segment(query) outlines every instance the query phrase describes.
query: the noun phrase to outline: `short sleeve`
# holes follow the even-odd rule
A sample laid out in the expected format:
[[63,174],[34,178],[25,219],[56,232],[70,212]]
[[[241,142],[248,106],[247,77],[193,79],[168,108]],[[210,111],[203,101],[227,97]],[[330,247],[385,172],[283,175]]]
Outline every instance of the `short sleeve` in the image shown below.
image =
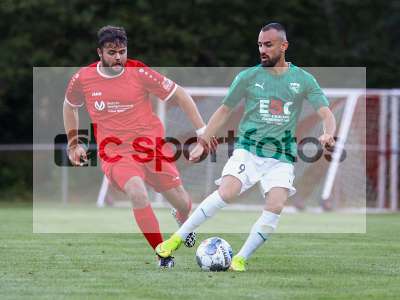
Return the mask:
[[139,79],[142,83],[145,89],[150,93],[156,96],[162,100],[165,101],[169,100],[175,92],[177,88],[177,84],[163,75],[150,68],[146,66],[142,66],[144,67],[137,68],[137,75]]
[[80,74],[76,73],[71,79],[68,85],[65,95],[65,102],[67,102],[70,106],[75,107],[82,107],[84,103],[84,95],[80,79]]
[[235,78],[232,83],[226,96],[223,100],[223,104],[229,106],[227,107],[233,108],[238,104],[245,95],[246,91],[246,81],[243,75],[243,73],[239,73]]
[[323,92],[315,78],[310,74],[309,73],[306,79],[306,95],[305,95],[307,100],[312,106],[315,110],[317,110],[322,107],[327,107],[329,106],[329,102],[327,98]]

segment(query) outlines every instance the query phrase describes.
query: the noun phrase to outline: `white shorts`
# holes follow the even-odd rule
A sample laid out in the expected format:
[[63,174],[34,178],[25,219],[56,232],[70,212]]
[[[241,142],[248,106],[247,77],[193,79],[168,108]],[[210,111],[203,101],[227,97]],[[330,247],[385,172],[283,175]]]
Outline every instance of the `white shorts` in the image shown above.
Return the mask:
[[232,155],[226,164],[223,169],[221,178],[220,178],[214,182],[219,186],[223,177],[229,175],[233,176],[239,179],[242,184],[241,193],[247,190],[260,181],[260,186],[264,195],[274,187],[281,187],[289,189],[289,197],[295,194],[296,190],[293,185],[294,179],[294,166],[289,163],[282,162],[276,159],[260,157],[244,149],[235,149]]

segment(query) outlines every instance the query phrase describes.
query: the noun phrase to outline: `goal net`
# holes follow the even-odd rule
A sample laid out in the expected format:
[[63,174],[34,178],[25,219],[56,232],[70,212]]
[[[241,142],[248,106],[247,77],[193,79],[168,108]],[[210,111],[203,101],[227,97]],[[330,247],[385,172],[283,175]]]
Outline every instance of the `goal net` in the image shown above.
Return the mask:
[[[299,208],[312,207],[318,207],[326,201],[325,208],[365,208],[366,194],[365,172],[366,174],[365,98],[361,90],[339,89],[326,89],[325,92],[330,102],[330,107],[335,115],[339,127],[343,126],[342,121],[347,106],[351,97],[356,97],[356,103],[353,111],[346,111],[350,114],[350,124],[345,136],[343,136],[344,147],[333,179],[333,185],[326,200],[321,198],[327,181],[327,175],[333,154],[332,150],[322,149],[317,143],[317,139],[322,133],[322,125],[320,119],[311,106],[305,101],[303,110],[299,118],[296,136],[298,145],[298,159],[295,165],[295,185],[297,192],[289,202]],[[195,164],[188,164],[184,159],[178,162],[184,185],[190,192],[195,202],[199,202],[217,188],[215,181],[220,175],[229,155],[228,145],[225,143],[220,145],[215,157],[210,156],[202,162]],[[220,105],[223,98],[228,88],[204,87],[188,87],[187,89],[194,99],[203,117],[207,120]],[[165,106],[164,121],[168,136],[178,137],[183,141],[193,134],[193,130],[186,125],[189,121],[176,104],[172,103]],[[240,196],[238,209],[245,209],[257,205],[263,205],[264,200],[259,191],[256,187]],[[243,102],[235,110],[227,124],[218,134],[218,137],[225,137],[229,134],[236,136],[237,127],[243,112]]]

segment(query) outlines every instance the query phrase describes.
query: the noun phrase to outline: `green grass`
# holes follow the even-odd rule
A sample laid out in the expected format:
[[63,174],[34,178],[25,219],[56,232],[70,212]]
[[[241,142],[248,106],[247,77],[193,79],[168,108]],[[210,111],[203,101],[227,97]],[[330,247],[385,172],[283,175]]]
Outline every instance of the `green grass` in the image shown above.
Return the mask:
[[[33,233],[141,233],[131,215],[131,211],[126,208],[109,208],[97,209],[91,205],[83,205],[71,204],[67,206],[63,206],[59,203],[42,205],[35,203],[33,214]],[[291,213],[282,215],[278,229],[278,233],[366,233],[366,215],[361,213],[352,213],[344,212],[340,213],[318,214],[305,212],[295,214]],[[221,210],[216,216],[209,220],[199,228],[198,232],[207,233],[248,233],[255,220],[260,216],[260,211]],[[160,208],[155,210],[160,223],[162,231],[170,233],[175,231],[177,227],[176,223],[171,216],[170,209]]]
[[[400,294],[400,229],[399,214],[377,215],[367,215],[367,234],[276,234],[271,241],[257,252],[251,259],[246,273],[213,273],[201,272],[195,262],[194,249],[180,249],[176,254],[176,267],[172,270],[158,270],[153,253],[140,234],[32,234],[32,209],[24,206],[15,207],[0,205],[0,299],[56,299],[60,298],[111,299],[258,299],[398,299]],[[236,251],[247,235],[223,233],[222,237],[229,241]],[[115,221],[110,214],[109,219],[104,219],[104,223]],[[206,238],[211,234],[201,234],[200,238]]]

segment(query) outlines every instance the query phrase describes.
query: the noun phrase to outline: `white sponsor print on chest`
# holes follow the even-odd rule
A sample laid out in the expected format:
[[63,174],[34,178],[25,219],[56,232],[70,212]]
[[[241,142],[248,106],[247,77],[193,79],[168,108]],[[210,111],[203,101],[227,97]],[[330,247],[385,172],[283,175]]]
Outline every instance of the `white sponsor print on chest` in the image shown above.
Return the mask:
[[124,112],[132,108],[133,108],[134,104],[120,104],[120,102],[118,101],[102,101],[98,100],[100,101],[95,101],[94,104],[95,109],[99,111],[103,111],[106,107],[108,113],[119,113]]

